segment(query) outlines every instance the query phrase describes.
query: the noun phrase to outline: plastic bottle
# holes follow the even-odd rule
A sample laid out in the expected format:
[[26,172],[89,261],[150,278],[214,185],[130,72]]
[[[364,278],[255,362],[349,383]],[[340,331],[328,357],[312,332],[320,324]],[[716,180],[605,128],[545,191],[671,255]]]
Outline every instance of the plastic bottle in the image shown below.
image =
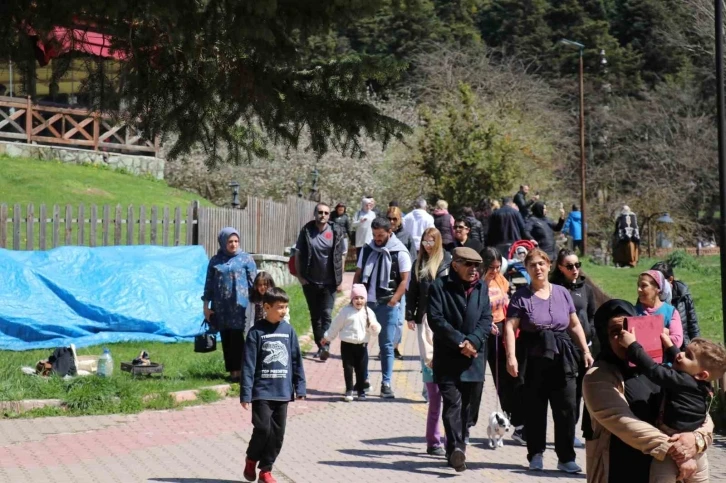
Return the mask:
[[113,373],[113,360],[109,349],[105,348],[102,355],[98,361],[97,375],[101,377],[111,377]]

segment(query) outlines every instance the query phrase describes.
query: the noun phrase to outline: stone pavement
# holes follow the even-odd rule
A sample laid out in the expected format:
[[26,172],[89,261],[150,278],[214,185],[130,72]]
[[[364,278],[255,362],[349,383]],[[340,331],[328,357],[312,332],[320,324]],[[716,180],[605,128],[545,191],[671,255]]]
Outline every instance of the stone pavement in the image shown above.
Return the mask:
[[[290,404],[285,442],[274,471],[279,481],[302,482],[421,482],[453,477],[498,482],[543,482],[565,479],[585,480],[584,475],[565,475],[552,470],[557,462],[551,444],[545,455],[546,472],[532,474],[525,471],[526,449],[507,441],[506,446],[495,451],[484,448],[486,415],[495,408],[494,389],[490,376],[487,380],[479,425],[472,432],[472,446],[468,449],[469,471],[458,475],[446,466],[443,458],[426,456],[424,436],[426,405],[421,396],[422,386],[414,334],[406,329],[402,346],[406,359],[395,363],[394,389],[398,398],[384,401],[377,397],[380,380],[380,364],[375,358],[378,344],[372,344],[370,369],[372,393],[366,402],[344,403],[341,398],[344,387],[338,344],[334,343],[330,360],[323,364],[306,356],[305,367],[308,383],[308,399]],[[108,482],[228,483],[242,481],[244,455],[251,432],[250,414],[242,409],[235,398],[211,404],[173,411],[151,412],[128,416],[99,416],[0,421],[0,482],[71,481],[75,483]],[[726,481],[726,441],[722,438],[708,451],[712,470],[711,481]],[[584,450],[577,450],[579,463],[584,466]]]

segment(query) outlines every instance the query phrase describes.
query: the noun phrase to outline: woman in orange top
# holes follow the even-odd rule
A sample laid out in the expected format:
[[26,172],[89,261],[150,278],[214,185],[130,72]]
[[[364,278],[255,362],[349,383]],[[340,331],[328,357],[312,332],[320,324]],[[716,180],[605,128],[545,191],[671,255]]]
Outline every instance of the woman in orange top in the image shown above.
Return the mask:
[[502,255],[494,247],[488,247],[482,252],[483,264],[485,272],[484,279],[488,286],[488,293],[492,310],[493,320],[491,333],[488,339],[487,358],[492,376],[496,378],[498,372],[498,395],[502,411],[509,414],[511,424],[516,428],[523,425],[523,419],[519,413],[515,395],[515,389],[517,385],[517,379],[511,376],[506,369],[506,352],[504,346],[504,332],[503,328],[506,317],[506,309],[509,303],[509,283],[501,273],[502,263]]

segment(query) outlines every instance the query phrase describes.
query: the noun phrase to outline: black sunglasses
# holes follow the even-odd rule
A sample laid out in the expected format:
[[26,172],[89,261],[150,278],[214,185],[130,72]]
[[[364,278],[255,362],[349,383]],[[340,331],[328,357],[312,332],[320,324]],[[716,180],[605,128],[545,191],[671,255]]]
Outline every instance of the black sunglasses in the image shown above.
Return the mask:
[[581,268],[582,265],[581,262],[575,262],[577,263],[564,265],[564,267],[568,269],[568,270],[572,270],[575,268]]
[[318,211],[318,215],[328,215],[331,213],[328,211]]
[[461,261],[460,263],[467,267],[475,267],[479,266],[480,263],[479,262],[469,261]]
[[456,225],[454,228],[457,230],[461,229],[462,230],[468,228],[466,225]]
[[394,218],[389,217],[388,220],[392,222],[394,222],[398,221],[398,218],[392,217]]

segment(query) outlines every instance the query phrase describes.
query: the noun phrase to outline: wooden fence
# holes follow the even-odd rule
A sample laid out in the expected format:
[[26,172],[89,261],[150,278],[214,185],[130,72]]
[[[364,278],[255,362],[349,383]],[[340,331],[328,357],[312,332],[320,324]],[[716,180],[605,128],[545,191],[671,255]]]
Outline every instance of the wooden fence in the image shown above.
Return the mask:
[[241,249],[247,252],[280,255],[284,253],[285,248],[294,244],[303,225],[313,219],[313,211],[317,203],[295,197],[288,197],[285,203],[277,202],[267,199],[248,197],[245,209],[199,207],[199,244],[204,246],[209,257],[218,251],[217,235],[220,229],[226,226],[232,226],[238,229],[241,237],[240,244]]
[[45,250],[63,246],[163,245],[170,246],[200,244],[211,257],[218,250],[217,235],[220,229],[226,226],[238,228],[241,237],[240,244],[243,251],[283,256],[285,248],[294,244],[302,226],[313,218],[314,202],[290,196],[284,203],[249,196],[246,209],[200,207],[196,201],[186,207],[128,206],[40,205],[0,204],[0,248],[19,250]]
[[19,204],[12,205],[12,209],[6,204],[0,204],[0,247],[16,250],[44,250],[62,246],[74,245],[78,246],[147,245],[159,245],[170,246],[194,244],[196,231],[198,203],[194,202],[185,209],[181,207],[172,208],[164,207],[128,206],[124,208],[120,205],[113,207],[106,205],[99,207],[95,205],[74,207],[70,205],[46,207],[43,203],[36,208],[32,203],[24,207]]
[[156,156],[159,148],[157,141],[146,137],[131,124],[103,113],[76,108],[35,104],[30,99],[0,96],[0,140],[22,141],[30,144],[34,142],[45,144],[116,152],[144,154]]

